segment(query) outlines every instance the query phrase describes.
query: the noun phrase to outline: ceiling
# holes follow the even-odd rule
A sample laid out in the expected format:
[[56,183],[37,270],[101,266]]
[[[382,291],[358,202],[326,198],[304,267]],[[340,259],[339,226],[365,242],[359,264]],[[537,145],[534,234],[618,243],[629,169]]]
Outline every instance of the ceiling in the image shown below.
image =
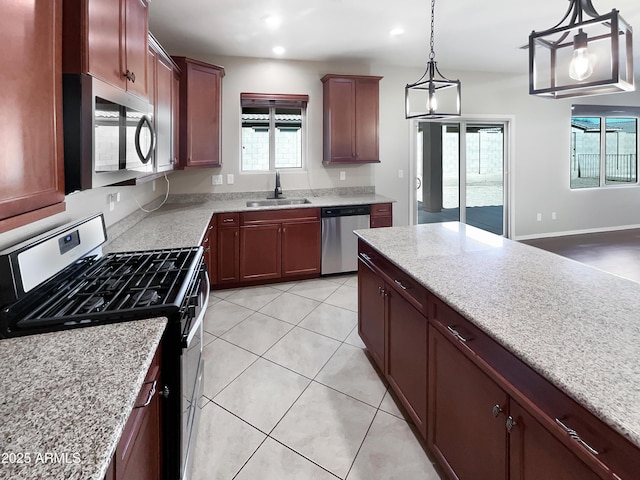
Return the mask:
[[[154,0],[150,5],[150,29],[169,53],[214,56],[233,56],[300,60],[379,63],[420,68],[424,67],[428,59],[431,3],[427,0]],[[511,0],[468,0],[448,1],[440,0],[435,6],[435,49],[438,65],[445,75],[448,69],[496,72],[526,73],[529,69],[527,52],[519,48],[528,42],[528,36],[532,30],[542,31],[559,22],[569,5],[568,0],[533,0],[526,2]],[[636,0],[592,0],[596,9],[601,15],[617,8],[624,19],[633,27],[640,29],[640,3]],[[634,40],[636,72],[640,65],[640,30]],[[264,20],[271,15],[279,16],[281,23],[277,28],[270,27]],[[275,45],[283,46],[286,52],[279,56],[271,52]],[[393,37],[388,32],[397,27],[404,29],[404,34]]]

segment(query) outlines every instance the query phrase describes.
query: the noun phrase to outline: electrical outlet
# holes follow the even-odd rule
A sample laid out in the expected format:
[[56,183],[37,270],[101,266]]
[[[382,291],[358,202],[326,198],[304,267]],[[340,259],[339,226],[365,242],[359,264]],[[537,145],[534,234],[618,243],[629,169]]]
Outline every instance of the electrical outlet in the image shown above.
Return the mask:
[[400,179],[404,178],[404,170],[400,169],[399,171],[398,169],[398,178]]
[[557,218],[556,212],[552,212],[551,214],[551,218],[552,220],[556,220]]
[[120,192],[116,192],[115,196],[115,200],[117,203],[121,201],[121,197]]
[[234,184],[234,175],[232,174],[227,174],[227,184],[232,185],[230,184]]
[[154,191],[155,193],[156,187],[156,180],[153,180],[152,183],[152,191]]
[[222,185],[223,183],[223,176],[221,175],[212,175],[212,185]]
[[537,213],[537,221],[541,221],[542,219],[542,215],[541,213]]
[[342,181],[346,180],[346,172],[344,171],[340,171],[340,180]]
[[107,199],[109,207],[109,211],[112,212],[114,211],[115,207],[115,195],[113,194],[109,194],[107,197]]

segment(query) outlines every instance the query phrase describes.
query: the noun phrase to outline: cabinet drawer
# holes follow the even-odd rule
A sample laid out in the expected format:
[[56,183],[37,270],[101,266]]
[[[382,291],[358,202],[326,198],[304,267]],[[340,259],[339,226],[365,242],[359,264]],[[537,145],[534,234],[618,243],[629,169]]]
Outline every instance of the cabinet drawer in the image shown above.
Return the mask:
[[392,203],[382,203],[380,204],[371,204],[370,214],[372,218],[379,217],[392,217]]
[[393,222],[392,221],[392,217],[373,217],[373,215],[370,219],[370,228],[391,227]]
[[218,227],[234,227],[239,225],[240,214],[237,212],[230,213],[224,213],[216,214]]
[[427,316],[428,312],[427,305],[428,291],[416,281],[363,241],[359,240],[359,256],[365,263],[369,265],[391,286],[397,291],[417,309]]
[[[604,478],[611,478],[606,472],[614,471],[621,479],[635,478],[636,472],[640,470],[640,450],[635,446],[506,349],[453,309],[438,299],[433,299],[430,320],[434,327],[444,334],[455,340],[454,344],[470,359],[534,417],[548,431],[558,439],[583,462],[595,471],[601,473]],[[586,444],[582,443],[573,436],[574,432]]]
[[320,208],[298,208],[296,209],[283,209],[269,210],[242,212],[240,216],[242,225],[261,224],[288,223],[297,221],[306,222],[320,219]]

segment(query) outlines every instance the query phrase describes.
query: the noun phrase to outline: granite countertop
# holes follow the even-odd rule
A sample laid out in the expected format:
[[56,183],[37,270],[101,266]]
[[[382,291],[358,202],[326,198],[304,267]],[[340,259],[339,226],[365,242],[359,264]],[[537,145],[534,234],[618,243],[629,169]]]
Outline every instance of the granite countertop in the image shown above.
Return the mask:
[[[242,198],[223,200],[211,200],[205,195],[181,195],[145,217],[124,233],[103,247],[104,252],[116,252],[166,248],[190,247],[200,245],[212,215],[217,213],[259,211],[279,209],[332,207],[339,206],[384,203],[393,203],[393,199],[373,193],[348,195],[324,195],[320,196],[304,195],[311,202],[306,204],[273,206],[247,207],[247,199],[264,199],[264,195],[260,197]],[[299,198],[300,194],[286,193],[285,197]]]
[[23,480],[33,479],[102,480],[144,380],[166,325],[166,318],[155,318],[0,340],[0,475],[0,479]]
[[448,223],[355,231],[357,235],[380,252],[518,357],[640,448],[640,330],[640,284],[602,271],[575,261],[456,222]]

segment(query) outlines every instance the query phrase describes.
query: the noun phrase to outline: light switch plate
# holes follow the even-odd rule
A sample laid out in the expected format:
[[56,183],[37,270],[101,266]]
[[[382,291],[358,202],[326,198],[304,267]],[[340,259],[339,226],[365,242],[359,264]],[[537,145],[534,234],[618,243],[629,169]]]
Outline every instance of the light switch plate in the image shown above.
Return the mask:
[[346,181],[346,172],[344,171],[340,171],[340,180],[344,181],[345,179]]
[[227,174],[227,184],[232,185],[230,184],[234,184],[234,175],[232,174]]

